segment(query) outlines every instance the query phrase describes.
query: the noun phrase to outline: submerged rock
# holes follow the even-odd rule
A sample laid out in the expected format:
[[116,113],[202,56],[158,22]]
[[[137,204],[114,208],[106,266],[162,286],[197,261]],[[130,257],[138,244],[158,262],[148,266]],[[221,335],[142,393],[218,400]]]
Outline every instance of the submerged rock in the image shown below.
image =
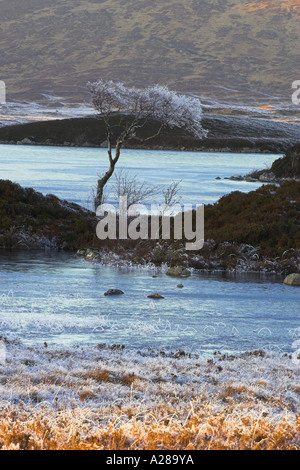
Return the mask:
[[173,267],[169,268],[167,272],[166,271],[166,275],[178,277],[183,276],[187,276],[191,275],[191,272],[187,269],[185,267],[179,266],[175,266],[177,267]]
[[300,286],[300,274],[298,273],[293,273],[289,275],[284,279],[284,284],[295,286]]
[[121,290],[117,289],[110,289],[103,294],[106,296],[121,295],[125,293]]
[[161,295],[157,293],[153,293],[155,294],[151,294],[147,296],[148,298],[155,299],[163,299],[165,298]]

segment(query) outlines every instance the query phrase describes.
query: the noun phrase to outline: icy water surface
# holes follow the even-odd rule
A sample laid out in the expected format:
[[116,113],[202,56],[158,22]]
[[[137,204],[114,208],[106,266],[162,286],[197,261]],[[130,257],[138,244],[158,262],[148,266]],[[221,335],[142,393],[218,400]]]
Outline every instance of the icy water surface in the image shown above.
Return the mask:
[[[267,168],[279,155],[216,153],[128,150],[122,151],[118,166],[129,171],[131,175],[136,175],[142,180],[146,180],[149,185],[168,185],[173,181],[181,181],[181,189],[182,203],[191,204],[212,203],[225,194],[235,190],[246,192],[256,189],[260,184],[241,181],[233,181],[222,179],[235,175],[246,174],[255,169]],[[49,147],[41,146],[0,145],[0,179],[8,179],[17,182],[24,186],[29,186],[45,194],[50,193],[85,206],[89,203],[91,208],[91,193],[97,182],[97,174],[102,174],[107,168],[107,153],[106,149]],[[159,196],[155,196],[154,201],[148,201],[154,203],[159,202]],[[106,202],[112,202],[110,193]],[[216,181],[216,176],[222,178]]]
[[[216,350],[231,352],[250,350],[264,347],[282,351],[293,351],[293,343],[299,336],[299,291],[296,287],[285,286],[280,278],[251,275],[238,275],[231,277],[220,274],[194,274],[188,278],[179,280],[150,269],[122,268],[90,263],[69,254],[21,253],[1,254],[0,289],[0,334],[16,337],[27,343],[47,342],[64,344],[91,343],[124,344],[128,348],[141,348],[148,347],[174,349],[183,348],[202,353],[211,353]],[[124,295],[108,297],[103,294],[109,287],[124,290]],[[157,291],[166,298],[160,300],[151,300],[146,296]],[[185,285],[183,289],[176,288],[179,281]]]
[[[283,285],[281,278],[250,276],[227,277],[223,275],[194,274],[183,281],[184,289],[177,288],[178,280],[159,272],[154,279],[152,270],[120,268],[90,264],[72,255],[19,252],[10,254],[0,253],[0,335],[14,336],[28,343],[49,342],[64,344],[82,343],[96,343],[123,344],[130,348],[155,347],[173,349],[183,348],[210,354],[214,350],[237,351],[266,347],[282,351],[293,351],[293,342],[299,337],[299,289]],[[279,155],[238,154],[124,150],[119,164],[150,184],[167,185],[173,180],[182,180],[181,189],[182,202],[191,204],[215,202],[221,196],[234,190],[249,191],[258,188],[258,184],[216,179],[238,174],[246,174],[254,169],[269,166]],[[94,149],[0,145],[0,177],[34,188],[45,194],[50,193],[86,206],[97,178],[97,173],[102,173],[107,166],[106,149]],[[121,297],[105,297],[104,292],[110,288],[118,288],[126,292]],[[166,299],[156,301],[148,299],[147,295],[158,291]]]

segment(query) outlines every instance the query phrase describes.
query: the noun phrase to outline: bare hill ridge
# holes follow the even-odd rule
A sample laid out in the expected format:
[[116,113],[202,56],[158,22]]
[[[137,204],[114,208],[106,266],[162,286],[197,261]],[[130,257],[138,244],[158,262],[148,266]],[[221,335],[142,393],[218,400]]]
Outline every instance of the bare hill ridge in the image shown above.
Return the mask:
[[300,30],[299,26],[300,0],[249,1],[243,0],[147,0],[31,0],[0,0],[1,21],[0,30],[0,51],[1,79],[6,82],[9,99],[19,99],[38,100],[44,92],[82,101],[88,97],[85,87],[86,81],[102,77],[122,80],[138,86],[157,83],[165,84],[178,91],[199,93],[205,96],[221,96],[231,100],[256,98],[258,102],[269,101],[274,95],[290,101],[292,82],[298,78],[300,54],[296,46],[299,42]]

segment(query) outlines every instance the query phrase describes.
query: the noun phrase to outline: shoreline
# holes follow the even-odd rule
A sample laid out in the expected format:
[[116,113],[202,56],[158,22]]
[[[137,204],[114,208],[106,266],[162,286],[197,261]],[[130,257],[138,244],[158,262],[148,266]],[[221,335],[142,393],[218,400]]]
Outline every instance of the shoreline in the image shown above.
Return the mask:
[[[136,146],[124,145],[123,150],[134,150],[157,151],[175,152],[208,153],[223,153],[246,154],[273,154],[278,156],[283,155],[283,151],[274,151],[259,149],[251,149],[248,147],[242,147],[238,149],[234,148],[224,147],[224,146],[217,148],[197,147],[193,148],[165,146],[145,146],[147,145],[140,146]],[[65,144],[40,142],[40,143],[16,141],[15,142],[9,141],[0,141],[0,145],[9,145],[16,146],[14,145],[49,147],[72,148],[81,148],[104,149],[106,150],[107,148],[100,145],[84,144],[67,143]]]
[[[162,274],[173,266],[164,262],[159,265],[150,262],[145,264],[143,264],[138,261],[133,261],[129,259],[118,257],[114,252],[107,252],[107,250],[89,250],[95,254],[88,258],[81,254],[73,253],[72,256],[75,255],[80,258],[84,258],[87,263],[94,263],[98,265],[120,268],[144,269]],[[196,268],[185,263],[184,267],[189,270],[193,274],[224,274],[230,276],[241,275],[245,274],[265,276],[276,276],[279,280],[279,278],[283,279],[286,275],[284,271],[276,271],[267,269],[263,270],[248,269],[244,266],[233,268],[234,267],[228,269],[224,268],[210,267],[212,268]],[[174,278],[183,279],[185,276],[174,276]],[[264,261],[271,263],[275,261],[271,259]]]
[[[105,267],[120,269],[124,268],[130,270],[130,269],[144,271],[155,274],[165,274],[165,272],[173,266],[164,263],[164,262],[159,265],[150,262],[143,264],[138,261],[134,261],[124,258],[119,257],[113,252],[108,253],[106,249],[102,251],[96,250],[90,250],[95,252],[95,257],[92,259],[87,259],[82,255],[78,255],[76,251],[71,252],[62,250],[58,250],[54,248],[48,248],[46,249],[36,249],[30,250],[31,255],[45,254],[58,255],[62,253],[68,256],[79,259],[82,258],[88,264],[90,263]],[[231,269],[213,267],[211,268],[195,268],[186,264],[184,267],[190,271],[192,275],[202,274],[213,275],[217,275],[235,278],[233,277],[240,276],[238,281],[241,281],[241,276],[254,276],[260,278],[265,278],[266,281],[271,282],[271,277],[275,283],[282,284],[282,282],[286,276],[286,273],[283,269],[282,271],[251,269],[246,269],[245,267],[229,268]],[[16,248],[12,250],[3,248],[0,248],[0,258],[2,254],[6,255],[10,253],[28,253],[29,251],[22,248]],[[178,276],[174,276],[174,279],[182,280],[184,277]],[[264,261],[272,263],[274,260],[270,259]]]
[[[291,337],[291,344],[289,350],[282,350],[274,348],[274,345],[268,345],[257,348],[240,350],[226,350],[221,348],[217,348],[210,352],[204,350],[200,348],[191,347],[147,346],[132,346],[120,343],[84,342],[76,340],[69,344],[50,342],[25,341],[12,334],[8,336],[4,334],[0,334],[0,343],[5,352],[1,357],[0,368],[3,367],[3,363],[9,363],[15,360],[20,353],[21,362],[24,363],[22,350],[28,357],[42,354],[41,361],[48,357],[53,358],[57,355],[58,360],[63,360],[62,352],[65,352],[66,358],[70,358],[73,354],[79,362],[81,351],[86,355],[85,359],[96,363],[100,358],[114,361],[121,356],[127,357],[134,362],[139,358],[143,363],[143,358],[149,359],[188,360],[196,361],[200,359],[210,362],[211,359],[215,358],[216,362],[226,360],[231,361],[250,358],[264,358],[285,360],[290,362],[291,366],[299,366],[300,360],[300,350],[293,346],[292,344],[299,335],[299,328],[296,328],[294,333]],[[98,360],[95,356],[96,352],[99,355]],[[32,366],[35,364],[27,364]]]

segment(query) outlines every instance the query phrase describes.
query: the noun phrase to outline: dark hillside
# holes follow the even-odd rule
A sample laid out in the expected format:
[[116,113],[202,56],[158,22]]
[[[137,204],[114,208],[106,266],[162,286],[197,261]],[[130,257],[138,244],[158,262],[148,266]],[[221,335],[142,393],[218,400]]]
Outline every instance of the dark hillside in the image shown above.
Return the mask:
[[[267,119],[236,116],[204,114],[202,122],[203,126],[208,132],[207,138],[200,140],[196,139],[180,129],[164,129],[160,135],[144,144],[137,141],[130,141],[126,146],[132,148],[174,149],[223,151],[244,152],[260,152],[283,153],[299,141],[300,131],[299,123],[284,123]],[[28,143],[46,145],[105,146],[105,129],[103,121],[94,117],[88,117],[29,123],[9,126],[0,128],[0,143]],[[139,135],[146,136],[156,132],[160,123],[153,121]],[[116,125],[119,120],[119,116],[115,116]],[[116,126],[116,136],[119,130]]]

